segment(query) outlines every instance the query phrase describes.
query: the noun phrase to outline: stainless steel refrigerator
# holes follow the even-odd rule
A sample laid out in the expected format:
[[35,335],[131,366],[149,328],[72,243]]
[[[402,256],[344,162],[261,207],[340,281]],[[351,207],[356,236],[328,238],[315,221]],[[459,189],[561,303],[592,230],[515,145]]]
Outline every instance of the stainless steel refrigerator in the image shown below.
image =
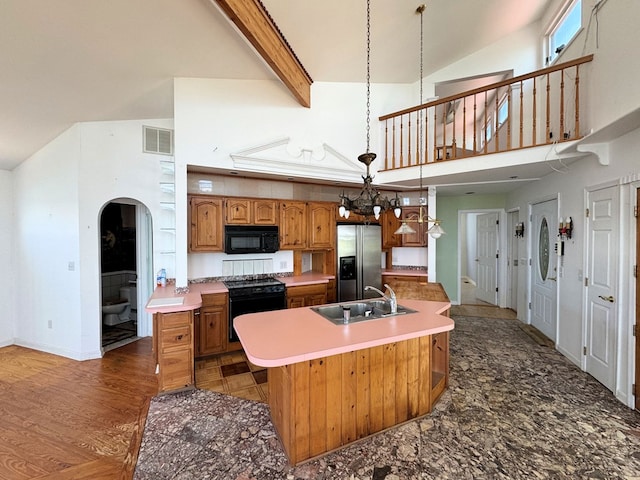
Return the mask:
[[338,297],[339,302],[379,297],[378,293],[370,290],[365,292],[364,287],[368,285],[381,289],[381,227],[377,225],[337,225]]

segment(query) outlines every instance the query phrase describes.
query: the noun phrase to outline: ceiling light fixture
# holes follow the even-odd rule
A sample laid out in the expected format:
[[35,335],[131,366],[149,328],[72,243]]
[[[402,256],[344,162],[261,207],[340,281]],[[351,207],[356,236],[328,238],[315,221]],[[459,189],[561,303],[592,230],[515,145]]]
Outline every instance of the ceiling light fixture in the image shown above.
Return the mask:
[[370,0],[367,0],[367,73],[366,82],[367,88],[366,93],[367,97],[366,110],[366,153],[361,154],[357,159],[362,163],[366,165],[366,176],[362,176],[364,184],[360,193],[355,199],[351,199],[343,192],[340,196],[340,203],[338,212],[341,217],[348,219],[351,213],[363,215],[367,222],[372,215],[377,221],[382,212],[393,209],[396,218],[400,218],[401,212],[400,200],[397,194],[393,199],[389,200],[386,196],[382,197],[380,193],[372,184],[373,178],[370,174],[370,164],[376,158],[376,154],[370,151]]
[[[424,162],[422,137],[423,133],[421,122],[422,116],[422,112],[418,110],[417,115],[418,143],[419,147],[417,150],[417,160],[419,164],[419,170],[420,192],[419,194],[420,202],[419,210],[417,218],[403,219],[401,226],[393,233],[398,234],[413,234],[417,232],[407,222],[417,223],[419,226],[424,225],[428,225],[429,221],[434,225],[426,231],[431,237],[435,239],[439,238],[446,233],[440,225],[440,220],[429,217],[425,210],[426,200],[423,196],[422,167]],[[426,8],[426,4],[422,4],[416,8],[416,13],[420,13],[420,106],[423,102],[423,13]],[[420,231],[424,231],[421,227]]]

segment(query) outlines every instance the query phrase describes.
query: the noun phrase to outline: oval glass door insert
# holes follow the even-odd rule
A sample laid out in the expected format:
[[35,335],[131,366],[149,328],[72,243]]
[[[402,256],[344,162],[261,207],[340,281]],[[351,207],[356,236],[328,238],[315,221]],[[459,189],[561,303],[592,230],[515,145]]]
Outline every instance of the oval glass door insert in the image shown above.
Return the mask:
[[543,281],[546,281],[548,272],[549,264],[550,245],[549,236],[549,229],[547,221],[545,217],[543,217],[541,223],[540,229],[539,246],[538,255],[540,275],[541,275]]

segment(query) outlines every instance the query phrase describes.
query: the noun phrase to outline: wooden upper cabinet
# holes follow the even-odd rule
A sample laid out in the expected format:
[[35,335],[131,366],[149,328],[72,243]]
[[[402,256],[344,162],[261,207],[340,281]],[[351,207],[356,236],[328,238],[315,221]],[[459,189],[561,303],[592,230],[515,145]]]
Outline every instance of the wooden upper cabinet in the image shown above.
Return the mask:
[[381,215],[382,233],[382,248],[385,249],[401,246],[402,242],[402,235],[396,235],[394,232],[401,226],[401,220],[395,217],[393,210],[387,210]]
[[225,216],[226,224],[251,224],[251,200],[247,199],[233,198],[229,198],[225,200]]
[[253,223],[257,225],[277,225],[278,219],[278,203],[276,200],[268,199],[257,199],[252,201],[253,207]]
[[308,248],[335,248],[336,234],[336,204],[328,202],[310,202],[307,204],[308,224]]
[[240,224],[263,225],[277,225],[277,201],[272,199],[255,199],[233,198],[227,198],[225,201],[225,220],[226,224]]
[[293,201],[284,201],[280,203],[280,223],[279,227],[280,239],[280,249],[286,250],[307,248],[307,205],[305,202]]
[[189,247],[190,251],[196,252],[201,251],[223,251],[223,204],[222,199],[204,196],[192,196],[189,201],[190,205],[189,214],[190,230]]
[[408,223],[417,233],[401,235],[402,239],[402,246],[409,247],[416,247],[427,246],[427,237],[426,232],[428,228],[427,223],[417,223],[416,221],[419,217],[419,213],[420,207],[408,207],[403,209],[402,218],[408,220],[414,220]]

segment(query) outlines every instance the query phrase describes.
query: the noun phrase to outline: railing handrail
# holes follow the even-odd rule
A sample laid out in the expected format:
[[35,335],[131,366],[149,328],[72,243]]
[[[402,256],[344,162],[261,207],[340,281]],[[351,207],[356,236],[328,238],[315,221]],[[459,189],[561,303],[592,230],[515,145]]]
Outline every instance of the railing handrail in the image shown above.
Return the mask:
[[544,75],[589,62],[593,60],[594,55],[590,54],[576,59],[561,63],[526,74],[521,75],[470,90],[405,109],[378,117],[380,122],[398,116],[403,115],[456,100],[487,91],[493,90],[516,83]]

